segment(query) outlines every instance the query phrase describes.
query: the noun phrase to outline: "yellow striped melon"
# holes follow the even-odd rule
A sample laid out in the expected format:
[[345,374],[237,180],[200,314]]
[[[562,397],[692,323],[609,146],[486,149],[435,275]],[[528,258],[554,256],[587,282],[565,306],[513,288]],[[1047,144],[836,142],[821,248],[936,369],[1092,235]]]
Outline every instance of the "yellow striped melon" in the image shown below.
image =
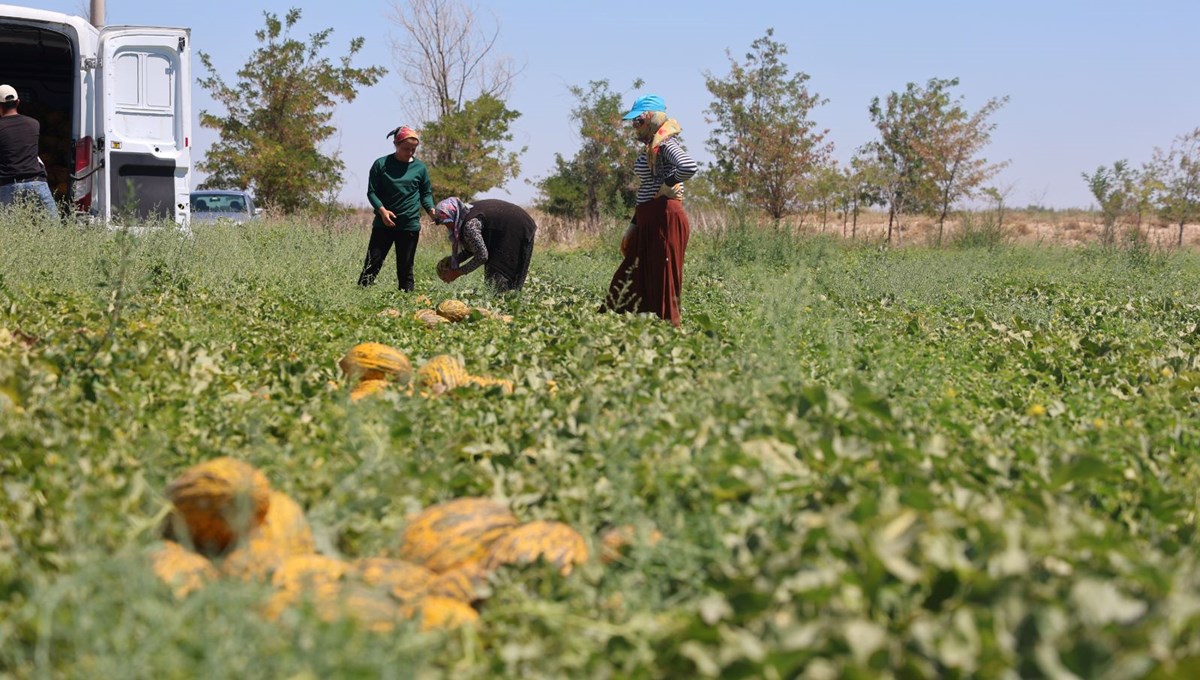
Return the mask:
[[440,324],[449,323],[449,320],[439,315],[434,309],[428,308],[423,308],[414,313],[414,318],[430,329]]
[[316,554],[292,556],[284,560],[272,577],[272,585],[283,590],[294,591],[301,591],[307,588],[318,587],[339,582],[352,571],[351,566],[342,560]]
[[279,545],[265,539],[255,532],[250,538],[224,556],[220,561],[220,570],[223,575],[248,581],[268,581],[278,568],[288,557]]
[[396,623],[406,617],[401,606],[382,591],[359,584],[347,583],[341,586],[335,595],[326,597],[317,601],[317,615],[328,622],[341,618],[350,618],[363,628],[374,632],[385,633],[394,630]]
[[432,596],[446,597],[470,604],[479,598],[479,585],[486,578],[486,574],[481,565],[477,564],[449,570],[432,578],[428,585],[428,594]]
[[504,505],[484,498],[460,498],[429,507],[411,518],[404,529],[399,554],[401,558],[422,565],[435,572],[442,573],[461,567],[474,565],[485,558],[494,542],[518,525],[517,517]]
[[466,304],[458,300],[453,299],[449,299],[439,303],[435,310],[438,315],[452,322],[458,322],[466,319],[469,315],[471,310]]
[[353,566],[358,579],[367,585],[384,589],[397,599],[403,601],[416,600],[425,596],[435,575],[432,571],[422,566],[404,560],[376,557],[359,559]]
[[495,387],[499,389],[501,393],[508,395],[513,393],[514,385],[511,380],[495,378],[484,376],[473,376],[468,376],[466,384],[486,389]]
[[609,564],[624,556],[635,542],[642,540],[649,546],[655,546],[663,537],[659,530],[652,528],[643,531],[644,536],[639,536],[639,529],[630,523],[608,529],[601,535],[600,558],[603,563]]
[[471,310],[480,314],[483,318],[502,321],[508,323],[514,320],[512,316],[499,313],[485,308],[476,307]]
[[371,379],[360,381],[352,390],[349,396],[352,402],[357,402],[367,397],[385,392],[389,384],[387,380]]
[[231,547],[261,523],[268,511],[270,500],[269,482],[261,472],[247,463],[227,457],[222,457],[192,466],[171,483],[167,492],[175,510],[167,525],[168,537],[188,538],[198,551],[207,554],[219,554]]
[[468,604],[458,600],[439,596],[429,596],[420,601],[416,608],[415,615],[420,617],[421,623],[420,627],[423,631],[456,629],[460,627],[476,625],[479,619],[479,613]]
[[556,566],[564,576],[570,573],[575,565],[584,563],[588,558],[588,549],[585,541],[579,533],[565,523],[550,521],[533,521],[512,529],[494,543],[484,563],[485,568],[492,570],[504,565],[532,563],[541,559]]
[[411,361],[402,352],[385,344],[373,342],[366,342],[353,346],[339,362],[339,366],[345,375],[352,380],[385,380],[402,383],[406,383],[411,379],[412,371]]
[[468,383],[470,377],[462,363],[457,359],[449,355],[437,355],[428,360],[417,372],[417,383],[422,389],[437,395]]
[[266,580],[287,557],[314,553],[315,543],[312,531],[298,503],[284,493],[271,490],[270,506],[262,525],[253,530],[246,541],[237,547],[225,557],[221,564],[221,573],[249,580]]
[[217,571],[210,561],[204,556],[189,550],[175,542],[166,540],[151,553],[152,569],[156,576],[169,586],[176,597],[182,599],[217,577]]

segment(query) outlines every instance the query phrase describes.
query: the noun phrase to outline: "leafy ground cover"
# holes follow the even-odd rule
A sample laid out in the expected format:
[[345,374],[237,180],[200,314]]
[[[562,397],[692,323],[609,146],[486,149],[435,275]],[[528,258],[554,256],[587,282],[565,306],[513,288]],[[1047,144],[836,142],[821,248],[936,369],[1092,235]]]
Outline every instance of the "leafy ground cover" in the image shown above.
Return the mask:
[[[1195,545],[1200,460],[1200,262],[1195,255],[1084,248],[880,249],[739,229],[692,240],[681,330],[651,319],[595,313],[615,263],[615,233],[606,248],[537,253],[526,291],[492,299],[469,277],[447,287],[432,275],[441,244],[430,238],[418,253],[418,293],[487,306],[515,317],[512,324],[484,321],[425,328],[408,314],[423,304],[382,284],[366,291],[353,286],[366,235],[329,233],[298,223],[135,237],[99,231],[37,229],[9,218],[0,227],[0,674],[16,677],[813,677],[1194,677],[1200,670],[1200,572]],[[426,634],[407,626],[383,635],[303,613],[270,623],[254,612],[262,587],[220,581],[178,602],[150,573],[145,553],[166,510],[163,488],[184,466],[222,454],[250,461],[304,506],[323,553],[354,557],[394,552],[407,514],[444,499],[477,494],[505,500],[522,519],[564,520],[593,540],[605,527],[630,523],[665,537],[608,566],[592,561],[563,578],[547,564],[497,574],[477,628]],[[513,396],[478,390],[431,400],[388,394],[351,404],[335,361],[362,340],[390,343],[418,361],[443,352],[457,355],[472,372],[514,380]]]

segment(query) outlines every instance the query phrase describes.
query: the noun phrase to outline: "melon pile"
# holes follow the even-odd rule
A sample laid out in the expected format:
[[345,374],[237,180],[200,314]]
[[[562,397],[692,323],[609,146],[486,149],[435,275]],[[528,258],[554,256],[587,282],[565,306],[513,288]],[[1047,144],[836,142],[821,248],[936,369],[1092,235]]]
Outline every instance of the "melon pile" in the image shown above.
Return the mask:
[[387,391],[390,387],[395,386],[408,395],[437,396],[463,387],[498,388],[503,394],[512,394],[514,387],[512,381],[484,376],[474,376],[468,373],[461,361],[449,355],[434,356],[414,372],[410,360],[400,351],[383,343],[368,342],[353,346],[339,362],[339,366],[346,377],[354,385],[350,395],[351,400],[356,402],[366,397]]
[[440,303],[434,308],[421,308],[414,313],[413,318],[427,327],[432,328],[445,323],[456,323],[468,320],[475,312],[480,318],[498,320],[508,323],[512,321],[512,316],[504,315],[485,308],[477,307],[472,308],[463,302],[455,299],[448,299]]
[[[264,475],[249,464],[230,458],[218,458],[189,468],[167,488],[173,507],[164,529],[164,539],[151,555],[153,571],[180,599],[221,577],[271,584],[273,592],[260,609],[272,621],[297,606],[311,606],[323,620],[351,617],[370,630],[389,632],[400,621],[417,620],[423,630],[454,628],[478,622],[481,587],[492,573],[507,566],[545,561],[564,577],[590,558],[586,540],[569,525],[553,521],[520,522],[506,505],[484,498],[459,498],[435,505],[408,518],[394,555],[347,560],[316,553],[312,531],[299,505],[284,493],[271,489]],[[616,547],[608,535],[601,539],[603,562],[609,563]],[[634,536],[631,530],[621,535],[626,545]]]

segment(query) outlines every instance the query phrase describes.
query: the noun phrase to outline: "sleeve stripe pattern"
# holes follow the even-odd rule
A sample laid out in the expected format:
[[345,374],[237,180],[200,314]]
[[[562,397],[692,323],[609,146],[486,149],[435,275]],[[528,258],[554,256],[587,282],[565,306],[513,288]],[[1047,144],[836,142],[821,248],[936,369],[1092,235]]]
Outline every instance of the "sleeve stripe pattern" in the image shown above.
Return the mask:
[[690,179],[698,170],[698,165],[673,137],[663,142],[659,148],[659,160],[652,175],[644,153],[638,156],[634,170],[640,181],[636,203],[640,204],[653,200],[656,196],[661,184],[666,183],[673,185]]

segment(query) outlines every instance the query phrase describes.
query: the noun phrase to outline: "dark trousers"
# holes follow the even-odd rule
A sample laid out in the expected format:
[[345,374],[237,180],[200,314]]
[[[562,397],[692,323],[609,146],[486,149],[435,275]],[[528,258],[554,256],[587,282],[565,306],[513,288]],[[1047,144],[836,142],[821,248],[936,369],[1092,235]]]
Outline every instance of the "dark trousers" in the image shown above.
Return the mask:
[[357,284],[363,286],[373,285],[391,248],[395,244],[398,286],[401,291],[412,292],[414,287],[413,265],[420,232],[384,227],[373,227],[363,268]]

